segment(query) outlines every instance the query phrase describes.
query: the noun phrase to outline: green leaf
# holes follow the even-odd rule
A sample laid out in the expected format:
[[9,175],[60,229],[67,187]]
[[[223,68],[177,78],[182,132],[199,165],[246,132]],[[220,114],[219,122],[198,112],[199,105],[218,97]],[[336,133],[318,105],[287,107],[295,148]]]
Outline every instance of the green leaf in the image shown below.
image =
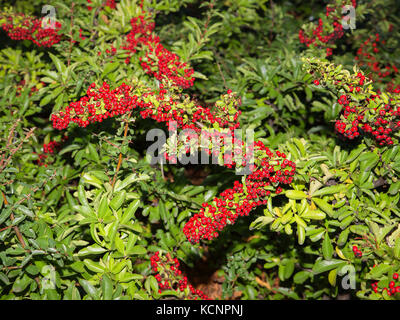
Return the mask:
[[190,60],[205,59],[209,60],[213,60],[213,56],[212,58],[213,53],[210,51],[203,51],[191,56],[190,59]]
[[400,189],[400,181],[398,181],[392,184],[391,185],[388,191],[389,194],[394,195],[398,194]]
[[57,57],[54,54],[50,53],[49,54],[49,55],[55,65],[57,70],[59,74],[65,73],[66,69],[66,67],[62,61]]
[[103,275],[102,276],[102,285],[103,299],[106,300],[111,300],[113,295],[113,285],[111,279],[105,274]]
[[286,268],[285,264],[281,263],[280,265],[279,263],[278,272],[278,276],[281,281],[285,281],[285,268]]
[[0,216],[0,224],[1,224],[10,216],[12,212],[11,208],[5,208],[1,211]]
[[368,172],[372,170],[377,164],[379,161],[379,155],[375,153],[371,152],[368,152],[363,154],[359,157],[360,167],[360,172]]
[[135,246],[130,249],[127,252],[128,255],[142,255],[147,253],[147,250],[142,246],[138,245],[136,246]]
[[299,200],[307,198],[307,194],[302,191],[294,190],[287,190],[285,193],[286,197],[290,199]]
[[350,231],[353,233],[357,234],[361,236],[365,236],[364,235],[369,233],[369,228],[365,225],[353,225],[351,226],[350,227]]
[[341,232],[339,236],[337,244],[342,247],[343,246],[346,244],[350,230],[351,229],[347,228]]
[[84,187],[82,184],[79,184],[78,187],[78,198],[80,202],[83,206],[89,206]]
[[322,220],[326,218],[326,217],[325,213],[319,210],[306,210],[301,214],[301,218],[306,219],[318,220]]
[[334,287],[336,284],[337,273],[337,269],[334,269],[330,271],[328,275],[328,280],[330,284]]
[[130,203],[130,204],[123,215],[121,220],[121,224],[125,224],[127,223],[134,217],[135,213],[140,205],[140,200],[135,200]]
[[114,191],[119,191],[125,188],[134,182],[143,181],[150,179],[151,178],[147,175],[143,175],[139,176],[135,173],[134,173],[130,175],[117,185],[115,186]]
[[294,218],[298,225],[304,227],[302,228],[307,228],[307,224],[306,223],[301,217],[296,214],[295,213]]
[[334,216],[334,211],[331,205],[328,204],[325,200],[317,198],[312,198],[313,202],[323,211],[331,217]]
[[29,278],[26,274],[22,274],[24,275],[20,278],[17,278],[13,284],[12,289],[13,292],[18,293],[22,292],[23,291],[33,282],[33,279]]
[[[10,282],[7,276],[2,272],[0,272],[0,279],[5,285],[9,285],[10,283]],[[30,271],[28,270],[27,270],[28,272]]]
[[126,195],[126,191],[125,190],[121,190],[123,191],[119,192],[115,195],[114,196],[110,203],[110,205],[114,210],[118,210],[124,202],[125,200]]
[[300,245],[304,244],[305,238],[305,230],[303,226],[302,228],[302,226],[298,224],[297,228],[298,242]]
[[286,264],[285,265],[284,277],[285,279],[289,279],[293,273],[294,272],[295,264],[293,260],[288,260]]
[[208,80],[208,78],[203,74],[197,71],[195,71],[192,76],[196,78],[204,80]]
[[107,195],[105,194],[104,194],[101,199],[100,204],[98,210],[98,217],[102,219],[103,218],[105,217],[109,210]]
[[335,185],[323,188],[316,191],[312,194],[312,197],[319,197],[327,195],[336,194],[338,194],[343,192],[346,190],[346,186],[342,184],[339,184]]
[[88,281],[83,279],[79,279],[79,282],[84,290],[85,290],[88,295],[95,300],[98,300],[99,298],[97,292],[97,291],[93,285]]
[[113,244],[114,246],[115,237],[116,237],[119,225],[119,223],[118,221],[114,221],[111,225],[112,226],[108,229],[107,236],[110,242],[113,249],[114,249]]
[[89,259],[84,259],[83,261],[86,267],[90,270],[97,273],[103,273],[104,271],[104,269],[100,264]]
[[326,260],[331,260],[333,255],[333,246],[329,237],[328,233],[326,231],[322,244],[322,249],[323,255]]
[[293,279],[294,283],[298,284],[302,284],[303,283],[309,278],[312,276],[312,273],[307,271],[300,271],[295,274]]
[[73,208],[74,210],[87,217],[96,217],[96,216],[92,209],[88,206],[74,205]]
[[93,244],[93,245],[86,247],[82,249],[78,252],[78,256],[95,255],[103,253],[107,251],[108,250],[102,247],[97,244]]
[[158,294],[159,286],[158,288],[158,283],[154,276],[148,276],[144,284],[145,288],[149,294],[152,294],[152,292]]
[[100,162],[100,159],[97,151],[95,146],[91,143],[89,143],[88,146],[89,154],[92,160],[93,160],[98,163]]
[[331,260],[317,260],[314,265],[312,269],[313,273],[316,274],[324,273],[325,272],[331,270],[335,268],[339,268],[346,264],[346,262],[342,260],[333,259]]
[[160,295],[160,297],[167,296],[171,296],[180,297],[180,296],[179,292],[178,292],[174,290],[163,290]]
[[112,62],[114,63],[109,63],[105,65],[103,72],[101,76],[103,78],[110,73],[113,72],[118,69],[118,68],[120,64],[119,62]]
[[82,176],[82,181],[85,183],[87,183],[96,187],[100,189],[101,187],[102,189],[102,181],[95,177],[87,173],[84,173]]
[[359,157],[362,152],[366,149],[366,146],[362,144],[356,149],[353,149],[347,158],[346,161],[347,164],[351,163]]
[[69,145],[64,148],[60,151],[59,150],[58,155],[61,155],[72,151],[77,150],[81,148],[81,146],[77,144],[73,144]]
[[39,104],[40,107],[42,107],[48,104],[53,100],[53,97],[50,93],[49,95],[45,95],[41,100]]
[[130,252],[133,248],[138,238],[136,234],[130,233],[128,239],[126,246],[126,252]]
[[387,264],[382,263],[378,265],[377,265],[374,267],[372,269],[368,274],[369,278],[372,279],[377,279],[384,275],[385,274],[392,268],[391,266]]
[[160,198],[158,206],[159,212],[159,214],[164,223],[167,223],[168,221],[168,214],[164,203]]

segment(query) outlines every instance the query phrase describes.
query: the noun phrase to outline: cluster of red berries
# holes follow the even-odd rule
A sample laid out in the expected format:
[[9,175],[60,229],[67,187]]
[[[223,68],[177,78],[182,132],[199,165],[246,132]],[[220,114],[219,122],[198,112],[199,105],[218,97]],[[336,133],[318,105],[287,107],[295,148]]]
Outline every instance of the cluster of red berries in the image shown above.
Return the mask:
[[[379,34],[375,34],[374,36],[371,35],[368,39],[363,42],[360,47],[357,51],[357,55],[355,58],[358,62],[360,66],[366,65],[380,78],[388,77],[391,73],[392,66],[388,65],[382,68],[375,55],[374,54],[380,52],[379,43],[385,44],[385,40],[380,40]],[[396,72],[398,72],[397,68],[394,66]]]
[[[313,37],[307,37],[304,30],[299,30],[299,36],[300,42],[306,44],[307,47],[310,47],[312,45],[319,47],[320,46],[319,42],[323,44],[327,44],[335,41],[336,40],[341,38],[344,34],[342,25],[336,21],[333,22],[334,32],[324,35],[323,32],[323,20],[319,18],[318,26],[312,31]],[[326,48],[326,56],[332,55],[332,48]]]
[[[384,104],[383,108],[378,111],[378,115],[374,122],[370,123],[364,123],[362,127],[363,131],[372,134],[373,136],[380,146],[387,145],[393,145],[394,143],[392,137],[390,136],[394,129],[397,131],[400,127],[400,120],[395,123],[389,120],[397,118],[400,119],[400,107],[398,107],[395,110],[391,104]],[[371,97],[371,100],[374,100],[374,97]]]
[[165,290],[174,290],[179,293],[183,294],[188,287],[187,297],[188,299],[199,300],[209,300],[209,297],[200,290],[196,290],[192,285],[188,283],[187,277],[183,275],[180,269],[180,264],[177,258],[172,259],[172,258],[168,252],[165,256],[156,251],[150,258],[150,262],[153,272],[156,273],[155,277],[158,283],[159,289],[159,293],[161,293]]
[[239,216],[248,216],[251,210],[267,203],[267,197],[274,191],[277,195],[283,190],[278,184],[289,184],[293,181],[293,177],[296,167],[294,162],[286,159],[286,155],[278,150],[274,153],[267,148],[261,141],[254,142],[255,161],[252,169],[252,173],[247,176],[244,184],[237,181],[234,182],[234,187],[226,190],[221,193],[219,197],[215,197],[211,203],[203,203],[203,208],[186,223],[183,229],[184,234],[191,243],[197,243],[201,240],[211,240],[218,237],[220,231],[228,225],[234,224],[236,220]]
[[105,6],[110,7],[108,8],[114,9],[116,8],[116,4],[115,0],[107,0],[105,4]]
[[61,24],[59,22],[55,22],[55,28],[42,28],[42,19],[37,19],[27,16],[23,14],[7,14],[0,11],[0,20],[6,21],[0,26],[7,34],[12,40],[29,40],[36,44],[37,46],[42,47],[50,47],[57,43],[61,41],[61,35],[59,32],[61,28]]
[[[142,67],[146,73],[153,75],[156,79],[161,80],[166,77],[171,80],[174,84],[183,88],[188,88],[193,86],[194,80],[192,76],[194,72],[193,68],[188,67],[187,63],[181,62],[178,56],[165,48],[160,42],[160,38],[153,32],[155,25],[152,21],[142,15],[131,19],[131,23],[132,29],[126,38],[126,43],[122,48],[134,54],[139,49],[140,54],[143,54],[139,58]],[[130,63],[130,58],[126,58],[126,63]]]
[[59,143],[55,141],[51,141],[47,144],[43,144],[43,149],[44,153],[48,153],[52,154],[60,147],[60,143]]
[[86,38],[87,37],[83,36],[83,31],[80,27],[79,32],[79,37],[81,40],[85,40]]
[[[224,96],[224,106],[214,111],[196,104],[186,98],[182,103],[181,95],[173,95],[167,96],[163,84],[159,84],[161,89],[157,93],[146,87],[138,83],[130,85],[124,83],[112,91],[105,81],[100,89],[95,89],[96,85],[92,83],[87,90],[87,95],[83,97],[77,102],[71,102],[64,110],[52,115],[53,127],[60,130],[67,128],[71,122],[76,123],[81,127],[85,127],[91,123],[97,122],[101,122],[105,119],[126,113],[136,108],[140,109],[140,114],[143,119],[150,118],[157,121],[166,123],[177,122],[178,128],[185,129],[201,130],[195,122],[200,121],[205,125],[219,124],[221,128],[228,127],[235,130],[240,125],[237,121],[240,111],[236,110],[237,106],[235,95],[231,93]],[[174,87],[170,87],[171,93]]]
[[110,49],[106,49],[106,54],[111,55],[109,56],[114,56],[116,53],[117,49],[113,46],[111,46],[111,51]]
[[353,250],[353,254],[354,252],[355,257],[360,258],[362,257],[362,251],[358,249],[358,248],[355,244],[352,248]]
[[386,87],[386,91],[391,93],[398,94],[400,93],[400,84],[395,84],[393,81],[393,80],[388,83],[387,83]]
[[130,95],[132,87],[125,84],[125,83],[113,90],[110,90],[110,87],[105,81],[102,86],[97,91],[93,90],[96,86],[93,82],[87,90],[87,95],[83,97],[77,102],[71,102],[65,109],[65,110],[51,116],[51,120],[53,121],[53,127],[60,130],[67,128],[70,122],[77,123],[78,126],[85,127],[91,123],[98,122],[102,122],[104,119],[118,115],[124,114],[137,106],[138,97],[135,95]]
[[[391,296],[397,293],[400,293],[400,285],[396,285],[395,281],[390,281],[389,284],[389,288],[386,287],[382,289],[382,293],[384,291],[386,291],[389,296]],[[370,285],[375,293],[378,293],[378,282],[375,282]],[[392,277],[393,279],[397,281],[399,279],[399,275],[398,273],[394,273]]]
[[[381,45],[385,45],[386,41],[381,39],[378,33],[372,36],[371,36],[361,44],[360,48],[357,51],[357,55],[355,58],[358,62],[359,66],[367,66],[371,72],[371,76],[375,82],[376,81],[381,82],[385,78],[389,77],[393,78],[397,75],[399,71],[395,64],[385,64],[379,61],[376,54],[382,51]],[[392,80],[387,84],[386,91],[394,93],[400,93],[400,86],[395,86]]]
[[[308,47],[313,46],[317,48],[326,48],[326,56],[332,55],[332,49],[329,45],[333,43],[344,36],[343,26],[341,21],[342,17],[337,13],[344,5],[343,1],[338,1],[332,5],[328,5],[326,8],[326,19],[319,18],[317,25],[312,28],[310,28],[307,32],[300,28],[299,34],[299,38],[300,42],[304,44]],[[351,3],[354,8],[356,7],[356,0],[352,0]],[[333,31],[330,31],[332,27],[333,25]]]
[[[391,136],[393,129],[400,127],[400,122],[395,123],[394,125],[393,120],[400,117],[400,108],[390,103],[383,104],[379,109],[377,107],[373,108],[374,120],[373,118],[367,119],[365,107],[355,104],[351,104],[347,95],[341,95],[337,102],[342,105],[342,109],[344,120],[337,120],[335,124],[335,129],[349,139],[353,139],[359,137],[362,132],[371,134],[380,146],[387,145],[393,145],[393,140]],[[371,95],[366,100],[367,103],[371,103],[378,100],[381,97],[378,95]],[[361,78],[360,83],[366,78],[360,73],[357,76]],[[354,88],[350,86],[349,92],[353,92]],[[360,92],[360,87],[356,87],[356,91]]]
[[[40,166],[44,166],[47,167],[47,165],[45,162],[45,161],[48,157],[47,153],[48,154],[52,154],[62,146],[60,145],[68,139],[68,138],[65,134],[62,139],[61,143],[55,141],[51,141],[48,143],[43,144],[43,153],[39,153],[38,155],[39,159],[35,162]],[[34,154],[37,154],[35,151]]]
[[[370,90],[369,85],[373,82],[364,76],[362,72],[358,72],[344,79],[342,75],[330,76],[325,81],[335,86],[338,92],[342,92],[337,101],[341,108],[341,119],[337,120],[335,124],[336,131],[349,139],[354,139],[362,135],[368,134],[372,136],[379,146],[394,145],[393,137],[400,128],[400,104],[397,98],[394,96],[378,94]],[[320,73],[323,76],[327,76],[326,67],[321,67],[321,63],[317,62],[315,65],[311,64],[310,74]],[[319,85],[321,80],[314,80],[314,85]]]

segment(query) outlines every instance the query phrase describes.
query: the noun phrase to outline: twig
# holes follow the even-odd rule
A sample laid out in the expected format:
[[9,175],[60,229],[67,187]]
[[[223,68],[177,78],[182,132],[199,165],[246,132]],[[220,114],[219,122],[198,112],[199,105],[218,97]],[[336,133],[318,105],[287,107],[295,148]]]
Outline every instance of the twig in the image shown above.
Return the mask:
[[[25,242],[19,229],[18,226],[14,226],[13,228],[17,236],[17,237],[23,248],[27,247],[26,246]],[[3,199],[4,199],[4,204],[7,206],[9,204],[7,200],[7,199],[2,191],[1,191]],[[14,215],[12,212],[10,216],[11,221],[14,221]]]
[[[11,160],[13,155],[21,148],[24,142],[32,136],[35,129],[36,129],[35,127],[31,129],[21,141],[19,145],[13,149],[10,150],[10,154],[8,158],[7,158],[4,163],[5,156],[3,156],[1,161],[0,162],[0,171],[1,173]],[[9,143],[8,145],[7,143],[7,147],[10,147]]]
[[12,225],[9,226],[4,228],[1,228],[0,231],[1,232],[8,229],[12,227]]
[[71,60],[71,56],[73,44],[73,31],[72,33],[74,22],[74,2],[72,2],[71,7],[70,14],[71,12],[71,18],[70,35],[70,42],[68,58],[67,63],[68,68],[70,65]]
[[[114,187],[118,173],[120,169],[122,162],[123,159],[122,152],[120,152],[117,166],[116,171],[113,178],[112,185],[113,189]],[[132,112],[129,114],[127,119],[125,119],[125,126],[124,130],[123,141],[122,143],[124,143],[126,138],[129,126],[129,120],[131,116]]]
[[273,293],[277,293],[276,292],[268,282],[264,281],[258,277],[256,275],[255,279],[257,283],[261,286],[266,288]]
[[225,78],[222,72],[220,65],[218,61],[219,56],[220,57],[214,49],[212,49],[213,52],[216,58],[215,60],[217,64],[218,69],[224,84],[226,90],[228,89]]
[[275,6],[272,0],[270,0],[271,12],[271,19],[272,25],[270,29],[268,41],[270,45],[271,44],[273,37],[273,31],[271,30],[274,30],[275,25],[274,12]]
[[20,266],[10,266],[8,267],[3,267],[3,270],[12,270],[19,269],[22,267]]
[[204,24],[204,29],[197,42],[197,47],[195,52],[191,52],[188,56],[186,61],[190,61],[191,57],[196,52],[202,47],[205,42],[205,38],[207,33],[209,24],[211,20],[211,18],[213,14],[213,9],[215,5],[215,0],[211,0],[209,4],[209,9],[207,13],[207,19]]
[[[100,12],[103,8],[106,2],[107,1],[103,1],[102,5],[96,9],[93,19],[92,24],[95,27],[99,26],[98,25],[98,23],[97,18]],[[96,30],[90,38],[89,41],[91,42],[95,41],[94,40],[98,35],[98,30]]]

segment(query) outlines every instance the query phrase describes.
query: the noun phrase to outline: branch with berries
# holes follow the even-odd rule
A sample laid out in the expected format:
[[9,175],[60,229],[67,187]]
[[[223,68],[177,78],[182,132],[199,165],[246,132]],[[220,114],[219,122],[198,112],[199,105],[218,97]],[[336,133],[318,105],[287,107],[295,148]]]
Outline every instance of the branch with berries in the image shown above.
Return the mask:
[[394,78],[398,75],[399,71],[397,67],[394,63],[386,63],[377,55],[381,52],[387,52],[386,44],[386,40],[382,39],[378,32],[374,35],[372,35],[368,38],[362,43],[357,51],[357,55],[355,59],[360,67],[365,66],[370,73],[370,77],[376,82],[382,82],[386,79],[390,79],[386,86],[386,91],[393,93],[400,93],[400,86],[395,84],[395,80]]
[[326,6],[326,14],[318,19],[317,25],[310,23],[304,26],[299,32],[299,39],[301,43],[305,44],[308,48],[312,47],[320,49],[326,50],[326,57],[332,55],[332,51],[335,46],[335,42],[343,37],[345,33],[342,23],[343,17],[342,8],[348,5],[352,6],[355,9],[357,5],[356,0],[349,0],[345,1],[341,0],[336,0]]
[[351,140],[355,139],[362,136],[368,136],[372,137],[376,144],[380,146],[393,145],[398,143],[400,136],[400,99],[397,94],[393,94],[389,92],[383,92],[379,93],[374,90],[372,80],[366,78],[363,72],[355,66],[353,75],[347,70],[343,70],[341,65],[337,66],[326,61],[323,61],[316,58],[303,59],[305,69],[315,78],[314,83],[317,86],[322,86],[329,89],[337,95],[337,103],[342,106],[340,114],[340,119],[336,119],[335,128],[338,133]]
[[181,298],[192,300],[209,300],[209,297],[200,290],[194,288],[188,281],[187,277],[183,275],[180,269],[180,264],[177,258],[172,258],[169,252],[164,255],[158,251],[157,251],[150,257],[150,261],[152,270],[155,274],[155,278],[158,282],[159,294],[168,293],[167,290],[172,290]]
[[[147,12],[143,12],[143,14],[131,19],[132,30],[126,35],[125,44],[122,48],[128,52],[139,55],[140,64],[147,74],[150,74],[160,81],[166,77],[172,81],[177,86],[184,88],[188,88],[193,86],[194,80],[194,70],[188,66],[186,62],[181,62],[179,56],[169,51],[161,44],[160,39],[154,32],[155,24]],[[128,64],[130,61],[131,57],[129,57],[124,61]]]
[[43,27],[43,19],[39,19],[20,13],[20,14],[7,10],[0,11],[0,23],[1,27],[12,40],[28,40],[40,47],[51,47],[61,41],[62,34],[60,33],[61,27],[61,23],[57,21],[55,22],[54,27]]

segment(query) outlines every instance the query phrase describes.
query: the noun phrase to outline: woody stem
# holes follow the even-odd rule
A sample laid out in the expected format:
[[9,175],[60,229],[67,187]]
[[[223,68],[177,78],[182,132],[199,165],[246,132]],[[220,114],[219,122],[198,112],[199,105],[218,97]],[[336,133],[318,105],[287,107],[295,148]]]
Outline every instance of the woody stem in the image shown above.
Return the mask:
[[[23,248],[27,247],[26,246],[25,242],[19,229],[18,226],[14,226],[13,228],[17,236],[17,237]],[[2,191],[1,193],[4,200],[4,204],[7,206],[9,204],[4,193]],[[10,216],[11,221],[14,221],[14,215],[12,212]]]
[[[116,171],[114,175],[112,183],[112,187],[114,187],[117,177],[119,171],[122,164],[123,157],[122,152],[120,152],[118,161]],[[132,113],[129,113],[128,117],[129,118],[125,119],[125,124],[124,131],[123,140],[122,144],[124,144],[127,134],[129,126],[129,119]]]

